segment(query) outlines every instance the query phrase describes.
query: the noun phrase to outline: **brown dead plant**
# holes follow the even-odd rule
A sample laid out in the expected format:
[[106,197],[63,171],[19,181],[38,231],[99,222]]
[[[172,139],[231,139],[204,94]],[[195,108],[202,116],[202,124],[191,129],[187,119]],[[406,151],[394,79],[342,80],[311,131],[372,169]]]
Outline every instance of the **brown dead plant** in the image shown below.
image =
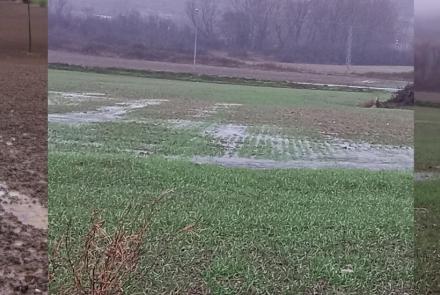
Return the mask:
[[[125,289],[139,274],[139,265],[145,239],[149,230],[150,221],[156,206],[169,192],[165,192],[157,199],[152,206],[147,207],[143,206],[129,206],[123,211],[115,228],[110,229],[98,211],[93,211],[88,229],[80,243],[80,247],[73,247],[72,223],[68,224],[66,233],[54,246],[50,257],[51,265],[50,282],[57,280],[57,271],[63,271],[69,275],[63,277],[62,286],[58,287],[57,294],[65,295],[69,294],[88,295],[115,295],[124,294]],[[130,216],[130,220],[127,220],[126,216]]]

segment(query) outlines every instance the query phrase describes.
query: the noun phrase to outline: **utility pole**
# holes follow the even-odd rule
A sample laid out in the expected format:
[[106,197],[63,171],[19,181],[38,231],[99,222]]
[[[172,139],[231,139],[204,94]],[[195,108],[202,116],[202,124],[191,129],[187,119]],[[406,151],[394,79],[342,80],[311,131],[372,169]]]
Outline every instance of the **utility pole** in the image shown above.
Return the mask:
[[31,53],[32,51],[32,37],[31,14],[30,4],[31,0],[27,0],[28,18],[28,52]]
[[348,70],[349,72],[352,61],[352,52],[353,34],[353,27],[351,24],[348,30],[347,47],[346,56],[346,60],[347,72]]
[[197,58],[197,51],[198,33],[197,21],[197,17],[199,10],[200,9],[196,9],[198,8],[194,9],[194,15],[195,13],[194,20],[195,35],[194,46],[194,54],[193,63],[194,67],[196,66]]

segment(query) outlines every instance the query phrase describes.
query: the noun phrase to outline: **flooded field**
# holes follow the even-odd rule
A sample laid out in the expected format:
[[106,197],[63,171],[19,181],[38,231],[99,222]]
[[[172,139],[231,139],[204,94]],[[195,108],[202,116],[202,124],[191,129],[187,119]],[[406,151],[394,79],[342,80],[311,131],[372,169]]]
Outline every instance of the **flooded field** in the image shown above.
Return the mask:
[[[384,91],[359,92],[328,90],[313,90],[182,81],[68,71],[49,71],[49,188],[51,201],[50,232],[52,247],[64,238],[70,226],[64,221],[72,220],[75,227],[72,233],[87,232],[93,210],[101,210],[109,226],[119,223],[122,208],[147,209],[148,204],[158,204],[145,243],[146,250],[139,264],[149,270],[133,283],[129,293],[167,294],[176,290],[186,294],[206,294],[202,290],[221,290],[229,294],[247,293],[251,285],[260,294],[312,294],[318,285],[329,294],[411,294],[413,273],[413,213],[412,200],[413,112],[407,109],[382,109],[361,107],[364,103],[378,98],[384,102],[391,94]],[[52,291],[62,287],[71,279],[67,266],[52,283]],[[137,209],[123,214],[127,220],[138,220]],[[82,246],[80,237],[72,240],[72,248],[79,250]],[[158,203],[165,190],[168,194]]]
[[[177,117],[183,109],[175,109],[175,115],[172,110],[174,103],[172,99],[156,98],[145,98],[129,99],[100,92],[73,92],[51,91],[49,95],[49,106],[68,107],[73,105],[77,109],[83,111],[59,112],[49,114],[49,123],[79,125],[112,122],[132,122],[161,125],[176,132],[194,131],[221,147],[222,151],[214,156],[195,154],[188,158],[195,163],[220,165],[230,167],[261,169],[326,168],[353,168],[373,170],[411,170],[413,166],[413,149],[410,144],[404,145],[377,143],[340,137],[338,133],[329,134],[321,131],[318,136],[311,130],[302,134],[293,128],[283,128],[274,124],[265,124],[253,121],[238,123],[233,121],[228,123],[226,118],[232,114],[246,112],[246,105],[242,103],[221,101],[205,103],[196,102],[186,106],[187,113],[174,119],[166,118],[152,118],[143,112],[148,109],[153,112],[159,107]],[[144,134],[147,142],[149,134]],[[184,144],[192,145],[191,141]],[[383,116],[388,115],[383,110]],[[308,126],[301,126],[303,130]],[[144,154],[151,154],[147,150]],[[175,157],[182,156],[176,153]]]

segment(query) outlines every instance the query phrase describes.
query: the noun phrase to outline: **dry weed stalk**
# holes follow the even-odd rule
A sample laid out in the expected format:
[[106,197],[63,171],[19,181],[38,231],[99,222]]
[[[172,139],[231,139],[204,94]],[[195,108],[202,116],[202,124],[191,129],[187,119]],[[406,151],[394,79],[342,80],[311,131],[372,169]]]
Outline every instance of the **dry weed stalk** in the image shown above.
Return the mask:
[[[133,211],[132,206],[127,207],[122,213],[116,228],[110,233],[106,228],[105,223],[98,211],[94,211],[91,218],[90,226],[84,238],[78,251],[72,251],[72,226],[70,222],[66,234],[54,245],[51,255],[51,269],[50,278],[51,282],[55,282],[58,270],[65,269],[70,273],[69,282],[64,282],[56,294],[107,295],[115,295],[124,294],[124,289],[138,273],[138,269],[145,238],[148,232],[151,217],[155,207],[167,193],[163,193],[150,207],[150,211],[141,205],[134,214],[127,214]],[[130,223],[126,219],[127,215],[132,217]]]

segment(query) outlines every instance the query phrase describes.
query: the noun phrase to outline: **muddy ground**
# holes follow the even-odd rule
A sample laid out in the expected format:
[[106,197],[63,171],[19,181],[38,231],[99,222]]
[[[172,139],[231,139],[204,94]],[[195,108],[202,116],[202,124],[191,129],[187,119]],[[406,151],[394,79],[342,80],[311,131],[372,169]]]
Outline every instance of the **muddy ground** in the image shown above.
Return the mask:
[[417,91],[416,94],[416,102],[419,103],[427,103],[436,104],[436,105],[440,104],[440,92],[431,92]]
[[177,73],[191,73],[215,76],[256,79],[260,80],[281,81],[287,81],[299,83],[327,84],[385,88],[402,88],[411,81],[407,79],[394,78],[402,74],[408,74],[412,69],[405,67],[395,67],[393,73],[393,67],[373,67],[352,67],[348,74],[344,72],[342,66],[318,65],[311,66],[303,65],[293,66],[284,70],[265,70],[257,68],[235,68],[215,66],[201,65],[194,66],[189,64],[182,64],[118,58],[116,57],[93,56],[63,51],[57,51],[49,50],[49,62],[92,67],[116,68],[127,69],[170,72]]
[[48,277],[47,272],[47,78],[47,59],[46,50],[47,14],[45,9],[33,6],[32,10],[34,29],[34,50],[32,54],[27,53],[26,5],[16,3],[7,3],[1,2],[0,8],[0,164],[0,294],[47,294]]

